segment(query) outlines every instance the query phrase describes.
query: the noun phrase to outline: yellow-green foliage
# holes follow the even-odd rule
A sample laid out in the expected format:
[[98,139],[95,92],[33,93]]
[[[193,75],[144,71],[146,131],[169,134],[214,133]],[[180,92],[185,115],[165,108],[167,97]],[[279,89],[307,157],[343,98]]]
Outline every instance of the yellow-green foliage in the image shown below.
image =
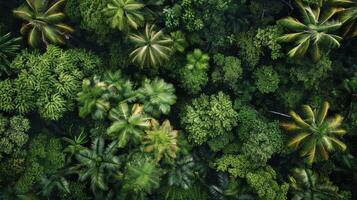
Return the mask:
[[12,63],[11,67],[18,72],[17,77],[13,79],[7,79],[0,82],[1,87],[0,90],[0,110],[8,112],[17,112],[21,114],[25,114],[31,111],[38,111],[43,118],[54,120],[59,119],[65,112],[73,109],[73,104],[77,93],[80,89],[80,84],[82,79],[101,67],[101,60],[93,54],[84,50],[78,49],[69,50],[65,51],[55,46],[49,46],[46,52],[42,54],[36,51],[33,52],[25,51],[18,55]]

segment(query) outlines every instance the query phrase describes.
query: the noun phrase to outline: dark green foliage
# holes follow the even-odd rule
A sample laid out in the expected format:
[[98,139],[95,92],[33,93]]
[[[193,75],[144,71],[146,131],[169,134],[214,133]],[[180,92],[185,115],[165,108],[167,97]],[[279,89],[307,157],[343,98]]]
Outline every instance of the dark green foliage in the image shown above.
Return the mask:
[[233,56],[225,56],[221,54],[215,54],[213,58],[214,61],[217,66],[215,70],[212,74],[212,81],[215,82],[221,82],[228,85],[228,86],[232,88],[236,88],[238,83],[239,79],[241,79],[243,75],[243,72],[241,64],[241,60]]
[[316,173],[308,169],[296,168],[292,170],[292,176],[289,177],[290,181],[290,190],[293,195],[293,199],[323,199],[321,200],[334,199],[338,200],[341,199],[349,199],[348,194],[342,191],[339,191],[338,187],[334,186],[332,182],[328,179],[324,177],[321,177]]
[[[80,89],[80,81],[101,66],[101,62],[99,58],[91,53],[81,49],[64,51],[54,46],[49,46],[44,54],[40,54],[37,52],[31,52],[25,51],[17,56],[12,63],[12,68],[17,71],[18,70],[17,78],[4,80],[0,84],[4,86],[0,99],[2,103],[0,106],[0,110],[8,112],[13,111],[23,114],[27,113],[31,111],[37,110],[42,117],[47,119],[54,120],[59,119],[65,112],[73,109],[74,98]],[[8,86],[12,88],[7,90]]]
[[[186,1],[182,1],[181,4],[177,4],[171,8],[168,9],[164,11],[165,20],[166,26],[172,29],[176,28],[180,25],[182,24],[187,31],[196,31],[202,29],[204,26],[204,20],[206,19],[202,19],[201,16],[203,14],[201,10],[195,10],[195,5],[196,6],[204,6],[203,2],[199,1],[195,1],[190,0]],[[201,7],[196,7],[197,8],[201,9],[199,8]],[[208,11],[207,9],[206,12]]]
[[86,188],[84,184],[76,182],[71,182],[69,183],[70,193],[61,193],[61,200],[87,200],[91,199],[87,193],[86,192]]
[[261,53],[262,53],[261,47],[255,45],[255,34],[252,30],[248,32],[244,32],[242,33],[238,36],[237,45],[240,50],[239,53],[241,59],[252,69],[259,63]]
[[11,74],[11,70],[9,69],[11,61],[12,58],[15,57],[16,53],[19,51],[21,46],[20,45],[21,38],[17,37],[18,38],[12,38],[11,33],[6,33],[8,34],[2,35],[0,37],[0,77],[5,75],[9,75]]
[[203,94],[198,98],[194,99],[191,104],[187,105],[181,117],[181,122],[184,127],[188,133],[188,138],[193,144],[200,145],[212,139],[219,137],[228,132],[231,131],[236,124],[237,114],[235,110],[233,109],[231,100],[227,95],[222,92],[218,92],[220,93],[214,95],[208,96]]
[[28,119],[22,116],[14,116],[10,118],[5,117],[2,115],[0,115],[0,173],[3,178],[0,178],[0,183],[5,180],[11,177],[15,177],[19,175],[24,171],[26,167],[25,162],[25,158],[24,153],[26,152],[25,145],[29,139],[29,135],[27,133],[30,128],[30,123]]
[[218,173],[217,180],[217,184],[215,185],[211,185],[209,186],[209,190],[211,197],[211,199],[224,200],[234,199],[243,200],[251,200],[255,199],[255,195],[249,194],[250,190],[248,187],[245,187],[243,181],[231,178],[227,176],[228,175],[222,173]]
[[22,147],[26,144],[29,138],[27,134],[27,132],[30,128],[30,124],[28,119],[27,119],[22,116],[14,116],[10,118],[7,118],[1,115],[0,116],[0,133],[1,137],[0,142],[0,157],[5,157],[14,154],[21,151]]
[[[9,200],[58,200],[234,200],[342,200],[357,199],[357,148],[357,78],[356,19],[357,3],[352,0],[84,0],[0,0],[0,199]],[[305,102],[313,106],[304,106],[302,117],[288,110],[295,110]],[[28,45],[20,45],[19,34],[25,34]],[[341,113],[332,118],[326,118],[328,108],[331,114]],[[29,46],[42,47],[35,50]],[[284,128],[293,132],[284,133]],[[65,44],[58,47],[52,44]]]
[[278,87],[280,81],[278,73],[271,67],[273,66],[263,66],[259,68],[258,68],[255,73],[256,79],[256,85],[258,89],[261,93],[271,93],[275,91]]
[[317,62],[316,63],[312,63],[305,59],[306,60],[292,60],[288,61],[288,64],[292,67],[290,70],[290,76],[297,81],[302,82],[305,88],[308,89],[314,89],[318,88],[320,84],[328,75],[328,74],[332,69],[332,62],[328,57],[324,56]]
[[81,28],[88,31],[92,32],[96,34],[98,38],[98,42],[101,43],[104,41],[108,40],[108,38],[104,38],[109,34],[110,30],[110,26],[106,23],[107,21],[107,17],[106,17],[104,12],[102,11],[106,8],[107,4],[111,1],[107,0],[78,0],[78,6],[75,10],[71,11],[70,16],[76,16],[78,15],[74,13],[80,13],[81,18],[80,23]]
[[280,130],[278,124],[274,122],[268,123],[258,116],[256,111],[248,107],[243,107],[238,114],[238,129],[237,133],[239,138],[242,143],[241,150],[243,154],[253,165],[258,166],[264,166],[271,156],[275,154],[280,153],[285,150],[285,138],[283,134]]
[[59,169],[63,167],[65,162],[65,156],[62,150],[62,146],[60,140],[51,136],[47,134],[42,133],[37,136],[30,142],[29,147],[28,154],[26,158],[27,163],[26,169],[17,182],[15,186],[16,191],[23,193],[30,191],[32,186],[44,176],[49,175],[55,173]]
[[279,59],[277,58],[283,57],[283,53],[281,51],[281,45],[277,42],[277,38],[280,36],[281,32],[281,31],[278,26],[269,26],[265,28],[259,28],[257,31],[255,38],[254,45],[260,48],[264,47],[269,49],[271,52],[271,59],[274,60]]
[[169,200],[208,200],[210,196],[208,194],[202,187],[194,185],[188,189],[183,189],[175,187],[168,187],[166,193],[164,193],[162,199]]
[[195,164],[196,164],[194,159],[192,156],[188,155],[186,156],[181,156],[178,158],[176,160],[174,168],[168,173],[168,183],[169,187],[174,187],[181,188],[187,190],[192,187],[196,177],[196,173],[198,170]]

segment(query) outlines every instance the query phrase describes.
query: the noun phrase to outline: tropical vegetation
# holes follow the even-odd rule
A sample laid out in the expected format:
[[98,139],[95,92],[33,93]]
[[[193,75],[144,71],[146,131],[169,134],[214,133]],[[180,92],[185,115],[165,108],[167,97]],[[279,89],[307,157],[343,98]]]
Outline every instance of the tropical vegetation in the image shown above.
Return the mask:
[[357,1],[351,0],[133,0],[0,0],[0,200],[243,200],[357,200],[357,39]]

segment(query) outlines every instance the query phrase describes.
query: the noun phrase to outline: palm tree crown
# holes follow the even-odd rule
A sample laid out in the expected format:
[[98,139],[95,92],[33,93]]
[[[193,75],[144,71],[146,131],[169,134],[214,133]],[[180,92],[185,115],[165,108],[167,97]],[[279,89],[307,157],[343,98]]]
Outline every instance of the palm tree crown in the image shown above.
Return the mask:
[[46,44],[64,44],[66,39],[68,39],[68,34],[74,32],[74,29],[67,25],[61,22],[65,18],[65,14],[59,11],[60,7],[65,3],[65,0],[55,0],[51,1],[35,0],[26,0],[26,3],[21,6],[13,11],[14,15],[23,20],[26,21],[21,28],[21,32],[23,35],[28,33],[28,44],[33,47],[38,47],[42,42]]
[[176,103],[175,89],[172,84],[167,83],[162,79],[156,79],[152,81],[146,80],[142,87],[138,90],[138,96],[139,100],[143,103],[145,112],[151,114],[155,117],[159,116],[161,113],[166,114],[170,113],[171,107],[172,105]]
[[346,131],[340,127],[343,120],[343,116],[337,115],[332,118],[326,119],[329,107],[329,102],[325,102],[320,110],[314,109],[314,110],[309,106],[304,104],[303,108],[305,119],[302,118],[297,114],[293,111],[290,112],[290,115],[294,121],[293,123],[285,123],[281,124],[283,128],[289,131],[296,132],[296,135],[291,138],[288,144],[289,147],[297,148],[301,149],[299,153],[303,156],[307,156],[307,160],[310,165],[316,160],[316,153],[326,160],[328,159],[328,152],[338,149],[345,150],[347,146],[341,141],[338,138],[344,135]]
[[140,104],[135,104],[130,108],[127,103],[120,103],[119,105],[111,110],[109,114],[109,119],[113,121],[112,125],[107,129],[107,133],[112,136],[118,138],[118,143],[119,147],[125,147],[129,141],[136,143],[140,143],[141,139],[144,134],[144,130],[145,130],[151,127],[150,121],[150,117],[148,117],[143,114],[143,108]]
[[142,149],[146,152],[152,153],[154,154],[157,161],[160,161],[163,156],[168,160],[173,159],[171,158],[176,158],[176,153],[178,149],[177,142],[177,138],[178,132],[177,130],[173,130],[169,121],[167,120],[164,121],[160,127],[160,125],[156,120],[152,120],[152,130],[150,130],[146,131],[146,135],[144,136],[143,143],[144,148]]
[[83,181],[89,178],[91,181],[91,185],[93,191],[97,188],[104,190],[109,189],[107,188],[106,179],[109,177],[119,168],[119,158],[114,155],[117,148],[117,142],[113,142],[105,148],[104,145],[104,138],[96,138],[93,142],[90,149],[85,149],[79,152],[76,157],[79,162],[80,172],[80,180]]
[[103,11],[107,14],[106,15],[110,17],[109,21],[112,28],[118,28],[119,30],[123,30],[129,27],[136,29],[144,22],[144,17],[142,13],[141,14],[140,9],[144,7],[145,5],[134,0],[112,0],[112,2],[108,4],[106,9]]
[[164,34],[162,30],[158,31],[155,30],[155,25],[146,25],[145,30],[143,34],[130,34],[130,40],[136,45],[136,49],[130,53],[131,61],[138,64],[142,67],[145,66],[152,66],[154,67],[163,64],[164,61],[169,59],[170,56],[173,51],[173,43],[172,39]]
[[339,29],[342,25],[342,23],[338,21],[329,20],[342,9],[335,8],[327,9],[326,12],[321,12],[321,6],[314,9],[309,6],[305,5],[299,0],[295,0],[298,9],[302,17],[302,21],[299,21],[298,19],[291,17],[284,18],[278,21],[278,25],[279,24],[291,32],[282,36],[278,38],[278,41],[283,42],[295,42],[295,47],[291,49],[287,54],[291,57],[297,57],[304,56],[309,49],[313,59],[316,61],[320,59],[322,55],[321,51],[322,51],[321,47],[332,48],[339,47],[340,45],[339,41],[342,39],[341,37],[332,33]]

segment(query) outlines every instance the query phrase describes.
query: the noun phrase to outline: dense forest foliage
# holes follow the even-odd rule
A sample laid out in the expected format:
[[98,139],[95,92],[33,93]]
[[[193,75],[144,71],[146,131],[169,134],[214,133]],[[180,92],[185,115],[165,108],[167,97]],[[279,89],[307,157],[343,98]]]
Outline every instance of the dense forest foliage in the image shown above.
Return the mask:
[[349,200],[357,198],[357,2],[353,0],[0,0],[0,200],[92,200],[145,200]]

